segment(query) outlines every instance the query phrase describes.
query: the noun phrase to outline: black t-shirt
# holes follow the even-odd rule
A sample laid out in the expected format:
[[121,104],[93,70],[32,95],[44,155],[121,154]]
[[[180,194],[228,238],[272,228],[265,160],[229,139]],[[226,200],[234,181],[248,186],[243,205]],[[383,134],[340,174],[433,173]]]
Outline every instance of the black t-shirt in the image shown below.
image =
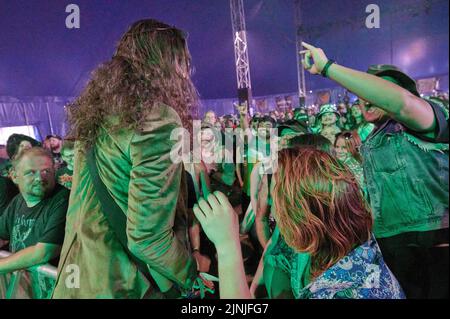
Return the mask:
[[6,240],[10,240],[10,249],[13,253],[34,245],[38,243],[47,243],[61,245],[63,244],[65,229],[65,223],[69,197],[69,191],[62,186],[56,185],[54,190],[51,195],[43,200],[38,204],[32,208],[27,207],[26,203],[21,194],[17,195],[6,209],[4,213],[0,218],[0,238]]
[[12,181],[8,178],[1,176],[0,177],[0,216],[2,216],[4,211],[13,198],[18,194],[18,189]]

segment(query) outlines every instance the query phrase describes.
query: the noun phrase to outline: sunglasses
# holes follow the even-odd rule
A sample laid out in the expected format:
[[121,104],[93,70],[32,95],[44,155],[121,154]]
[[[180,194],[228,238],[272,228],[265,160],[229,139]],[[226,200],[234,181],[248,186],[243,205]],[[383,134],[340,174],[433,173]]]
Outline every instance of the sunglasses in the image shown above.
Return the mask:
[[373,105],[372,103],[365,101],[364,102],[360,100],[358,100],[358,105],[359,105],[366,108],[372,107]]
[[348,140],[353,138],[353,134],[351,132],[347,132],[340,135],[340,136],[347,140]]

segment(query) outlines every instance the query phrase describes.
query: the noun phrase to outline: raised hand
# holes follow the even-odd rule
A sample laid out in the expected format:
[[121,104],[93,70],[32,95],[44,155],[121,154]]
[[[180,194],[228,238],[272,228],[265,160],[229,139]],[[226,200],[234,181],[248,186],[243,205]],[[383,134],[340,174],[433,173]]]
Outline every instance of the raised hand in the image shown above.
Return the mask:
[[236,108],[239,113],[239,114],[243,115],[247,114],[248,110],[248,107],[247,102],[242,103],[244,104],[234,104]]
[[193,210],[196,217],[200,223],[206,235],[215,245],[217,249],[233,243],[233,240],[239,240],[239,228],[237,216],[226,195],[220,192],[215,192],[208,195],[206,200],[202,198],[194,207]]
[[[303,67],[307,70],[312,74],[320,74],[328,60],[323,50],[315,47],[305,42],[302,42],[302,46],[307,49],[299,52],[304,55],[302,61]],[[312,64],[311,62],[312,59]]]

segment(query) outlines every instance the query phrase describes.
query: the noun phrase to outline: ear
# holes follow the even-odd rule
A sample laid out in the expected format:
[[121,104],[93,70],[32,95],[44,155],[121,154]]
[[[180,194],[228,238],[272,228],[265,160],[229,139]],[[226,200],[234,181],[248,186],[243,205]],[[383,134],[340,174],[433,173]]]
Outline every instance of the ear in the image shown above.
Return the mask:
[[18,181],[17,172],[15,168],[12,168],[11,171],[11,175],[10,173],[12,181],[17,185],[18,185]]

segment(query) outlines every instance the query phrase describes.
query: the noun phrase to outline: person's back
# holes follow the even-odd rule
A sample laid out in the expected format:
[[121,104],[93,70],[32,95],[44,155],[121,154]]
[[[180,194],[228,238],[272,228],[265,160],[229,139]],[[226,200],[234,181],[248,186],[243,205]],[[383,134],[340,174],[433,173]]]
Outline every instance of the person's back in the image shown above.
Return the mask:
[[[182,204],[177,202],[183,199],[180,195],[182,164],[171,163],[169,151],[176,143],[170,140],[171,131],[181,125],[179,117],[172,108],[162,105],[155,108],[152,117],[141,132],[124,129],[111,134],[103,127],[95,145],[96,161],[100,177],[116,203],[127,216],[129,225],[128,233],[139,237],[144,228],[153,229],[155,239],[161,234],[168,258],[160,258],[161,262],[149,266],[170,277],[175,276],[186,279],[192,272],[192,265],[188,260],[187,250],[182,250],[186,238],[179,237],[175,241],[163,234],[169,234],[174,227],[187,227],[183,218],[184,211],[176,208]],[[77,146],[75,170],[78,173],[74,176],[71,200],[68,213],[68,227],[66,231],[66,241],[62,255],[65,262],[60,265],[61,275],[54,297],[62,297],[142,298],[147,291],[149,283],[133,263],[116,238],[101,208],[90,174],[85,155]],[[70,273],[64,273],[64,267],[74,263],[84,270],[82,286],[78,289],[71,289],[62,284]],[[174,226],[169,219],[176,210],[178,215]],[[159,138],[155,139],[155,127],[159,134]],[[152,219],[159,221],[155,224],[148,224]],[[105,265],[109,265],[111,271],[105,271]],[[159,216],[166,213],[166,217]],[[100,254],[92,252],[104,252]]]
[[[97,69],[91,81],[79,98],[68,107],[71,127],[71,136],[77,140],[72,191],[67,221],[66,234],[54,298],[128,298],[161,297],[160,290],[167,296],[180,295],[184,289],[190,290],[197,275],[194,261],[186,246],[187,225],[185,219],[185,196],[182,164],[172,160],[171,155],[179,145],[170,137],[178,129],[189,126],[191,113],[195,113],[197,94],[190,78],[190,57],[182,31],[156,20],[148,19],[135,22],[123,36],[112,58]],[[71,277],[70,269],[74,264],[79,266],[80,284],[76,289],[65,284]]]

